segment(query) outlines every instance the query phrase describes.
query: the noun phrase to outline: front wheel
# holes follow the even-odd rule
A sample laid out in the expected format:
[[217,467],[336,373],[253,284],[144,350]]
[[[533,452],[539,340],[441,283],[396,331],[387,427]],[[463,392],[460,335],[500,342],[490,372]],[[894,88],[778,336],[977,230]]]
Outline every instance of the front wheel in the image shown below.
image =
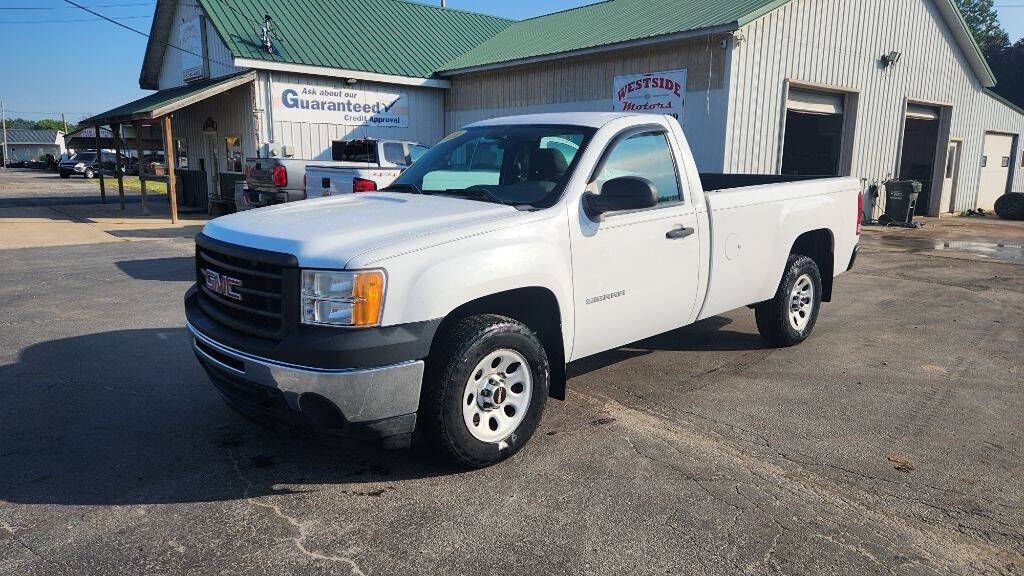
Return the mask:
[[773,299],[759,304],[755,307],[755,316],[758,329],[763,338],[773,345],[779,347],[793,346],[806,340],[814,328],[821,305],[822,284],[819,270],[813,259],[800,255],[790,255],[783,278]]
[[421,402],[421,423],[427,439],[440,453],[458,465],[469,468],[479,468],[493,465],[515,454],[532,436],[540,422],[549,390],[550,371],[546,352],[535,334],[523,324],[509,318],[491,315],[480,315],[464,319],[447,331],[430,359]]
[[91,179],[95,176],[94,172],[92,168],[86,168],[85,172],[84,173],[84,177],[87,179]]

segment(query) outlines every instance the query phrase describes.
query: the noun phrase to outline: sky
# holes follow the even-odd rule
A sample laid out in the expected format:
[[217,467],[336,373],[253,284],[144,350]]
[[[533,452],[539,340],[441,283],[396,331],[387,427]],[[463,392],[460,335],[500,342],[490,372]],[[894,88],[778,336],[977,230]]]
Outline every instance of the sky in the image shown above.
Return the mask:
[[[0,0],[0,98],[6,105],[7,117],[38,118],[59,118],[62,111],[71,122],[112,108],[147,94],[138,88],[138,79],[147,38],[94,17],[59,0]],[[587,4],[593,0],[523,0],[496,2],[492,0],[448,0],[449,7],[520,19]],[[149,31],[155,0],[75,0],[143,32]],[[1014,40],[1024,37],[1024,0],[996,0],[1002,23]]]

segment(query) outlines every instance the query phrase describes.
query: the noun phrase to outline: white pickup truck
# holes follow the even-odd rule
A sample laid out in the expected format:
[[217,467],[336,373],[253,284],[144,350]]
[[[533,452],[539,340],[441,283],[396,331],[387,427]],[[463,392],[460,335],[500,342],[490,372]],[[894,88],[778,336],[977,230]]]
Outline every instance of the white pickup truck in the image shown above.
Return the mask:
[[430,148],[415,142],[368,140],[358,140],[341,143],[341,151],[336,150],[333,156],[343,160],[326,163],[311,163],[306,166],[305,188],[307,198],[375,191],[389,186],[401,172],[426,152]]
[[[212,220],[197,238],[197,282],[184,301],[197,357],[230,406],[258,422],[329,438],[344,436],[386,438],[391,445],[406,445],[415,427],[442,454],[467,467],[484,467],[515,454],[536,430],[548,397],[565,398],[566,364],[744,306],[753,306],[759,332],[776,347],[801,343],[813,330],[822,302],[831,300],[834,278],[852,267],[858,246],[862,196],[858,179],[836,178],[786,182],[783,176],[699,175],[682,129],[672,117],[610,113],[575,113],[504,118],[475,123],[447,137],[406,170],[387,190],[275,206]],[[485,151],[490,168],[472,166],[480,151]]]

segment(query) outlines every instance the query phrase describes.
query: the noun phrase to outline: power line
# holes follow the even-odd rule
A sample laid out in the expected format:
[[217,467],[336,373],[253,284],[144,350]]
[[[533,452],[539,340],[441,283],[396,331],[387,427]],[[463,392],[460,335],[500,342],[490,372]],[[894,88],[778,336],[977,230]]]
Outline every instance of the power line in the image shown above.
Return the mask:
[[[38,20],[26,20],[4,21],[0,21],[0,24],[40,24],[63,23],[96,22],[106,20],[101,18],[87,18],[83,19],[60,19]],[[153,16],[126,16],[124,17],[117,17],[117,20],[150,19]]]
[[[151,6],[155,4],[155,2],[138,2],[136,3],[123,3],[107,4],[89,5],[89,7],[94,8],[121,7],[138,6]],[[44,7],[36,6],[23,6],[19,7],[0,7],[0,10],[57,10],[68,9],[67,7],[59,6],[48,6]]]
[[206,61],[233,68],[233,64],[229,64],[217,61],[167,42],[154,39],[148,34],[102,14],[94,11],[71,0],[63,0],[67,3],[73,6],[127,30],[168,47],[173,48],[182,52],[199,58]]

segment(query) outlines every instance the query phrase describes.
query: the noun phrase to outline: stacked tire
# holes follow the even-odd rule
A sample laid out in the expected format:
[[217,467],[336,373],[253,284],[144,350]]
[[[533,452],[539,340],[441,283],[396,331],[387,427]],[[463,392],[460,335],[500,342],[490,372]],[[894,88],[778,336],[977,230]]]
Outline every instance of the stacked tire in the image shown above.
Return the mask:
[[1024,193],[1007,193],[996,200],[994,207],[995,212],[1000,218],[1010,220],[1024,220]]

